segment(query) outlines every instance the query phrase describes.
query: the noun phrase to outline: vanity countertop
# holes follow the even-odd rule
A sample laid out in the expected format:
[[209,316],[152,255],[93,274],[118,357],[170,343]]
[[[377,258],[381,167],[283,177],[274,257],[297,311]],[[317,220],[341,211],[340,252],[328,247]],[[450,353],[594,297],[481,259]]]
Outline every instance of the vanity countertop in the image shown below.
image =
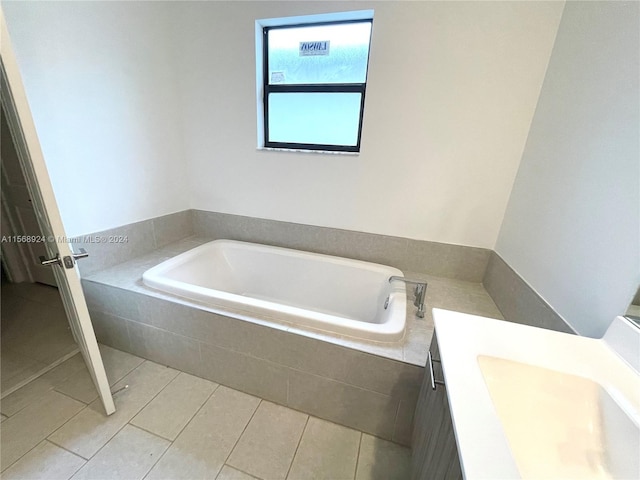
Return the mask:
[[[640,447],[640,374],[610,347],[611,342],[434,308],[433,314],[447,392],[462,469],[466,479],[554,478],[640,478],[638,462]],[[631,347],[632,364],[640,352],[640,335],[630,329],[626,338],[627,358]],[[618,317],[610,329],[626,329],[625,319]]]

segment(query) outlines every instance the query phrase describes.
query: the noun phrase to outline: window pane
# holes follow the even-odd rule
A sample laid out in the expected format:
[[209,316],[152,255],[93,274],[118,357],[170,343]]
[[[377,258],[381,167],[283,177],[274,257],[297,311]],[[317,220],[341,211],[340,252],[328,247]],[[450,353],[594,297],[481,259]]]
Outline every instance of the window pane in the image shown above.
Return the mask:
[[275,29],[268,30],[268,53],[269,75],[268,79],[270,84],[307,84],[330,83],[364,83],[366,78],[371,22]]
[[269,98],[269,141],[278,142],[354,146],[357,145],[360,111],[361,93],[270,93]]

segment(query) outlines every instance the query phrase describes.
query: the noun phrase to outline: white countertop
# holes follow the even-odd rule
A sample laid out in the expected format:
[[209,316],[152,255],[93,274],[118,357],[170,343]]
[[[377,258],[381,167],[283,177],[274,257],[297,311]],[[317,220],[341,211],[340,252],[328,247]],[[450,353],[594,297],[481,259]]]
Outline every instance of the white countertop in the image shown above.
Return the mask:
[[[534,448],[518,450],[514,436],[508,434],[510,425],[503,425],[501,419],[507,418],[492,397],[496,395],[495,384],[490,393],[485,376],[488,368],[493,368],[486,356],[506,360],[496,372],[506,372],[505,367],[513,368],[523,387],[531,385],[537,372],[550,379],[549,385],[562,388],[562,395],[577,403],[584,402],[585,387],[594,382],[600,385],[637,427],[640,422],[640,376],[605,341],[450,311],[434,309],[433,314],[448,397],[462,469],[466,479],[497,479],[526,478],[522,451],[535,455],[544,450]],[[573,415],[558,415],[543,409],[531,410],[536,417],[527,419],[532,424],[542,422],[565,426],[564,433],[571,432],[566,443],[579,442],[585,437],[580,430],[589,426],[589,422],[565,425],[582,414],[577,407]],[[553,452],[558,464],[579,463],[581,459],[563,452]],[[607,435],[600,435],[603,452],[614,448]],[[545,375],[543,369],[555,370],[560,379]],[[600,472],[592,478],[611,478],[607,472]],[[514,362],[525,364],[527,368],[519,368]],[[478,356],[485,358],[481,369]],[[519,390],[520,404],[524,398]],[[632,343],[637,344],[640,352],[640,344],[634,339]]]

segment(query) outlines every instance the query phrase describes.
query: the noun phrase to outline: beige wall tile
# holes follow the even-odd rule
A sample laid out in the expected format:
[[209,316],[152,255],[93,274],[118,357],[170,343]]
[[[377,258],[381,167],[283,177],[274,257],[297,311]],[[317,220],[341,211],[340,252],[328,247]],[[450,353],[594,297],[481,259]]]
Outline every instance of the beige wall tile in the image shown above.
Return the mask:
[[402,270],[416,271],[476,282],[482,281],[490,251],[488,249],[409,239],[390,236],[271,220],[199,210],[192,210],[195,235],[210,237],[216,239],[223,238],[246,241],[364,260],[393,266]]
[[184,211],[166,215],[152,219],[156,249],[167,244],[172,243],[189,236],[193,235],[192,210],[186,210]]
[[155,249],[152,219],[143,221],[129,224],[98,232],[92,233],[93,236],[98,235],[102,237],[117,236],[126,236],[128,241],[121,243],[106,242],[94,243],[74,243],[75,248],[85,248],[89,256],[78,263],[82,277],[128,260],[135,258]]
[[127,326],[127,320],[117,316],[95,310],[90,310],[90,314],[91,320],[97,340],[102,344],[126,352],[130,352],[131,348]]
[[287,389],[288,369],[268,361],[217,347],[201,344],[201,351],[202,365],[201,376],[224,385],[282,404],[287,402]]
[[410,447],[412,442],[412,437],[414,417],[417,401],[417,393],[416,396],[400,400],[397,415],[395,421],[392,439],[395,442]]
[[81,283],[90,312],[96,311],[110,314],[122,318],[133,320],[137,320],[138,306],[143,297],[138,294],[125,289],[85,280]]
[[492,252],[483,282],[484,286],[491,296],[505,319],[512,322],[568,333],[575,333],[553,309],[496,253]]
[[393,433],[393,428],[399,401],[392,397],[321,377],[290,369],[288,406],[343,425],[380,436],[391,440]]
[[127,325],[130,340],[131,350],[135,354],[161,364],[169,366],[191,374],[199,374],[201,365],[199,344],[196,340],[169,332],[161,329],[135,322],[129,321]]

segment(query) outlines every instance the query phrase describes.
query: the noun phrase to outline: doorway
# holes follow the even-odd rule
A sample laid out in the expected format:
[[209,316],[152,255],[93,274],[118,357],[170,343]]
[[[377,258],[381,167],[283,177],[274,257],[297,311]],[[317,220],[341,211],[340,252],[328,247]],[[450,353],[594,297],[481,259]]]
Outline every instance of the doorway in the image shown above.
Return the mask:
[[42,235],[22,171],[13,139],[10,135],[5,112],[2,107],[0,130],[0,175],[1,185],[0,204],[2,215],[2,226],[0,234],[2,238],[1,259],[0,314],[0,397],[4,397],[78,352],[78,347],[73,337],[52,268],[41,266],[38,260],[40,255],[46,255],[44,244],[38,240]]

